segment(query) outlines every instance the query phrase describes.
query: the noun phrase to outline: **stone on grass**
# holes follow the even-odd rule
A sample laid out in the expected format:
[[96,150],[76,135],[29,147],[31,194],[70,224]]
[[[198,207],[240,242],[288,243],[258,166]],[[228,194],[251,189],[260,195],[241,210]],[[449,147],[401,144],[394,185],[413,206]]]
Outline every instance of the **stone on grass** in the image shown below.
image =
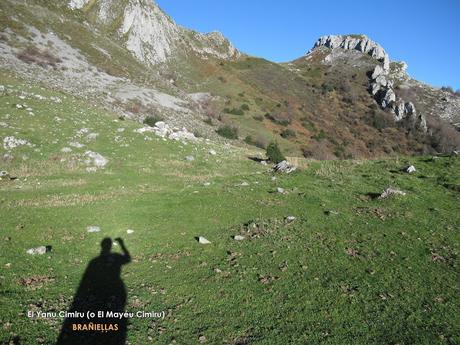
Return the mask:
[[241,241],[245,239],[245,237],[240,235],[235,235],[234,238],[234,240],[239,241]]
[[188,161],[193,161],[196,159],[192,156],[187,156],[184,158]]
[[211,242],[204,237],[203,236],[199,236],[198,238],[198,242],[201,244],[211,244]]
[[42,255],[48,252],[51,252],[52,248],[53,247],[49,245],[47,246],[41,246],[34,248],[28,249],[26,252],[31,255]]
[[87,228],[87,232],[90,233],[96,233],[101,231],[100,227],[98,226],[88,226]]
[[212,148],[210,151],[209,149],[209,154],[214,156],[215,155],[218,153],[214,150]]
[[135,232],[133,231],[135,230],[129,229],[125,232],[127,232],[127,234],[131,234]]
[[292,222],[296,220],[296,217],[292,216],[288,216],[284,219],[288,222]]
[[274,165],[273,169],[275,172],[284,173],[290,173],[296,170],[296,167],[292,165],[288,162],[285,160],[281,162],[275,165]]
[[405,196],[406,194],[406,193],[398,189],[397,189],[390,187],[388,188],[382,192],[382,194],[377,198],[380,199],[385,199],[394,196],[398,195]]
[[410,165],[405,167],[404,166],[403,171],[410,174],[411,173],[412,173],[416,172],[416,168],[412,165]]
[[284,194],[285,193],[285,189],[280,187],[277,187],[277,192],[281,194]]

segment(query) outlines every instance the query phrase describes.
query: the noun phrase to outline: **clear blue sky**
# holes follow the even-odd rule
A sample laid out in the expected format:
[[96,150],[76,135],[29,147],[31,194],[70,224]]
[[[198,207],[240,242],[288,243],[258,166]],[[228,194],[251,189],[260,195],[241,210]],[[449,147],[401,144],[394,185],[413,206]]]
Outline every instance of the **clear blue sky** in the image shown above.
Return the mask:
[[249,54],[280,62],[289,61],[301,56],[307,52],[319,36],[329,34],[362,33],[381,44],[389,54],[392,60],[404,60],[409,64],[409,74],[417,79],[436,86],[449,85],[456,89],[460,89],[460,0],[429,0],[409,1],[403,0],[373,1],[357,0],[353,1],[259,0],[156,0],[160,7],[180,25],[202,32],[217,30],[223,33],[239,49]]

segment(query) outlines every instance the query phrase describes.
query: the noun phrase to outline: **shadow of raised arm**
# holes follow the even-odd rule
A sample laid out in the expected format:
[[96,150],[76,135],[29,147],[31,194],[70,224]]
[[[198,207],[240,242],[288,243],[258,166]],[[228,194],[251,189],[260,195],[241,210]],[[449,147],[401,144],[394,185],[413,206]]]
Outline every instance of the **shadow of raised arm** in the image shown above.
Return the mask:
[[126,247],[122,238],[116,238],[115,240],[120,246],[122,250],[123,254],[125,261],[124,259],[124,264],[131,262],[131,256],[129,252]]

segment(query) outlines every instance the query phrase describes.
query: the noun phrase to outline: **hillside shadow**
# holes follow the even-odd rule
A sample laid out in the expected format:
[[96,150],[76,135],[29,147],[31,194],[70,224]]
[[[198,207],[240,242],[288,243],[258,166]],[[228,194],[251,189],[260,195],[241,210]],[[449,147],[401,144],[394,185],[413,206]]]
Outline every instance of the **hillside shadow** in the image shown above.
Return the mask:
[[[101,250],[100,255],[92,259],[89,263],[81,280],[68,313],[72,313],[64,321],[56,345],[125,345],[127,334],[127,318],[116,318],[106,312],[124,312],[127,299],[127,293],[125,285],[120,275],[122,266],[127,264],[131,261],[131,257],[121,238],[114,239],[122,248],[122,254],[111,252],[112,246],[112,239],[104,238],[101,243]],[[88,313],[94,313],[94,317],[87,318]]]
[[249,156],[248,159],[253,161],[259,163],[263,161],[265,161],[267,160],[259,157],[251,156]]

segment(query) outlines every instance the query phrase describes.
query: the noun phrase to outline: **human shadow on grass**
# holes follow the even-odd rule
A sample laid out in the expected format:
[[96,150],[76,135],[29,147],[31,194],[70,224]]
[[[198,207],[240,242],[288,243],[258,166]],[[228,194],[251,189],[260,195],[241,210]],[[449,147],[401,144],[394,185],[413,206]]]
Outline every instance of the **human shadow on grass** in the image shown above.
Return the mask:
[[[67,316],[63,323],[56,345],[124,345],[127,337],[127,318],[116,318],[109,312],[124,313],[127,299],[127,293],[125,285],[120,275],[122,266],[131,262],[131,257],[121,237],[114,240],[121,246],[122,254],[112,252],[112,238],[104,238],[101,243],[101,254],[90,261],[80,282]],[[92,318],[90,313],[94,313]]]

